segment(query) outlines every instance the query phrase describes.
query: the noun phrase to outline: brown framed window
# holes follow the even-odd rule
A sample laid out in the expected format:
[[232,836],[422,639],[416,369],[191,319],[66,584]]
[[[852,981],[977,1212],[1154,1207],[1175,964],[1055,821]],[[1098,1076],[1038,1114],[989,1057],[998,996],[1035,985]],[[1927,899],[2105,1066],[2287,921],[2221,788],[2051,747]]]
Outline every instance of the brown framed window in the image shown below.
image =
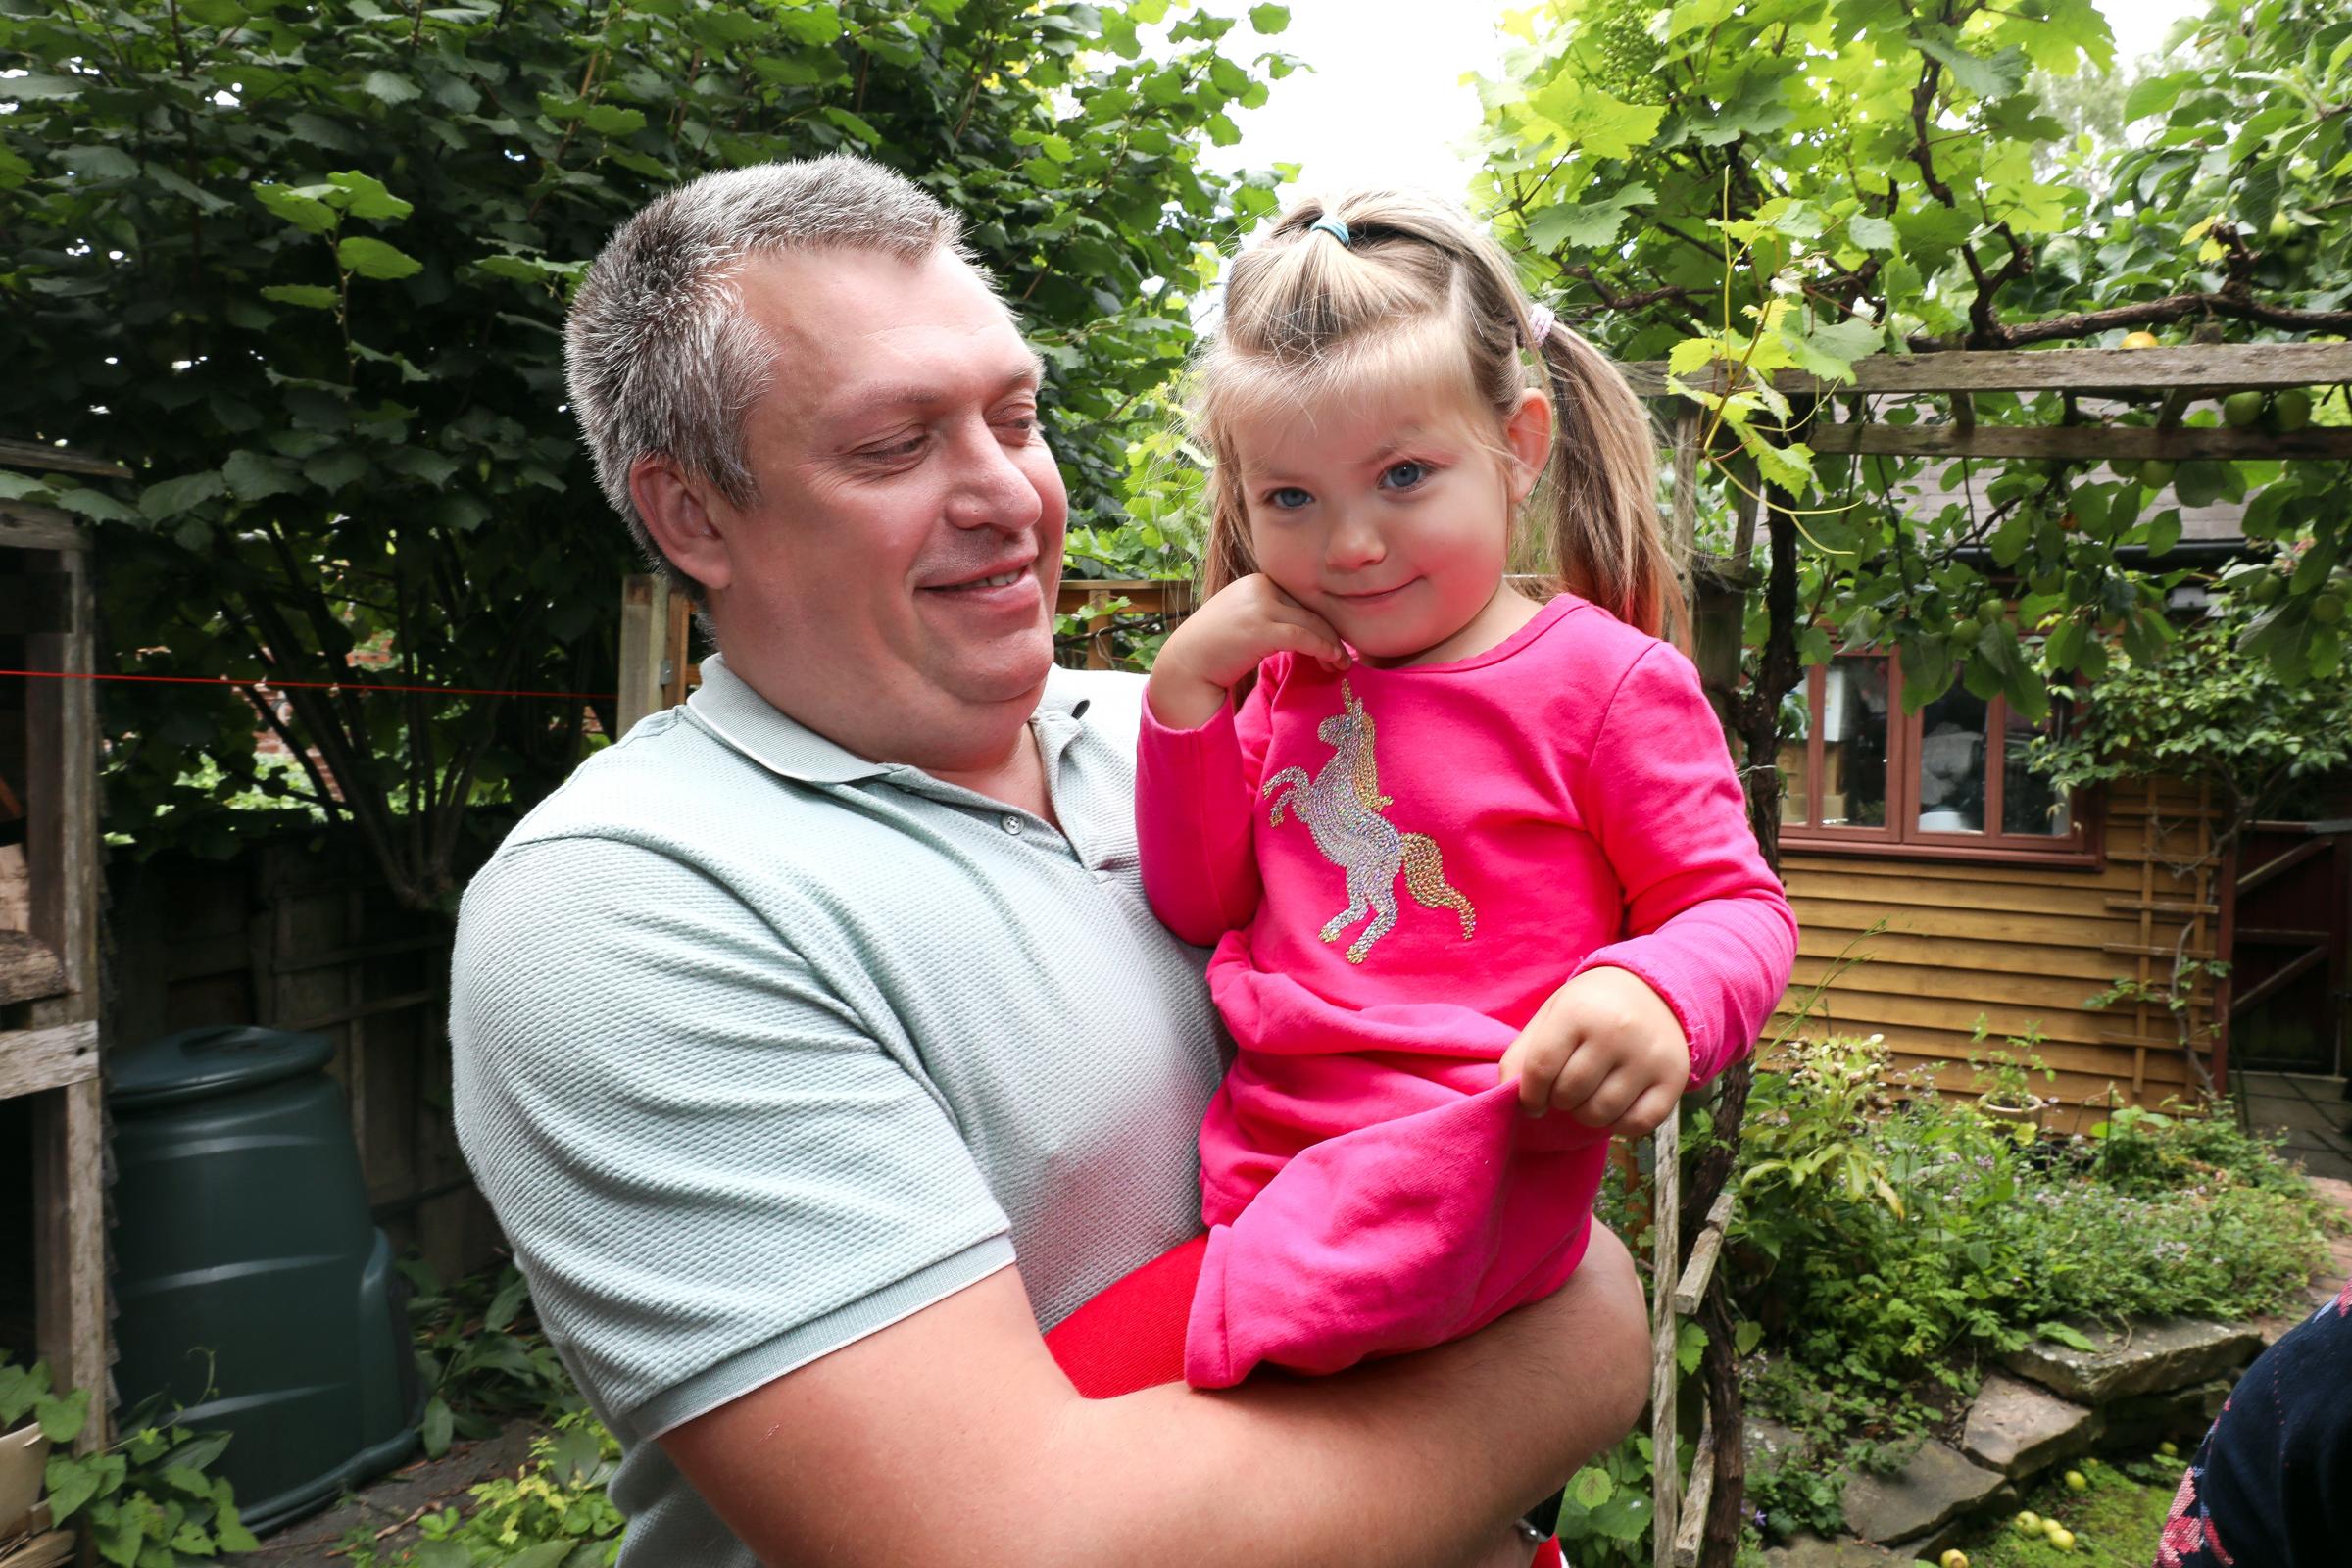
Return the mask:
[[2038,726],[1999,698],[1979,699],[1957,683],[1913,714],[1903,711],[1901,665],[1888,652],[1842,653],[1807,672],[1804,691],[1808,719],[1803,737],[1785,744],[1779,758],[1785,783],[1781,842],[1786,846],[1932,858],[2061,859],[2092,864],[2097,858],[2087,803],[2061,795],[2027,767],[2028,747],[2035,733],[2065,725],[2069,711],[2061,702]]

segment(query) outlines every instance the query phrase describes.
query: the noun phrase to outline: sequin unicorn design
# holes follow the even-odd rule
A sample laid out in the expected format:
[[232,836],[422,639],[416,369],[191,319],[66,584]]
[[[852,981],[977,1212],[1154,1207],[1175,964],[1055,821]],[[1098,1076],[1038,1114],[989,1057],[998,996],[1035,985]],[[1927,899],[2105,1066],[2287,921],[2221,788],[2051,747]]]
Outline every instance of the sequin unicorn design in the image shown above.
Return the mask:
[[1348,961],[1361,964],[1375,943],[1395,926],[1400,914],[1395,887],[1400,873],[1413,899],[1425,908],[1455,911],[1464,941],[1474,936],[1476,916],[1472,903],[1446,881],[1439,845],[1427,835],[1399,830],[1381,814],[1394,801],[1379,792],[1372,718],[1343,679],[1343,712],[1320,720],[1317,733],[1337,754],[1313,778],[1296,764],[1279,769],[1261,788],[1261,799],[1273,796],[1269,821],[1278,828],[1291,808],[1306,824],[1323,858],[1345,870],[1348,906],[1321,928],[1322,941],[1334,942],[1369,913],[1373,918],[1347,949]]

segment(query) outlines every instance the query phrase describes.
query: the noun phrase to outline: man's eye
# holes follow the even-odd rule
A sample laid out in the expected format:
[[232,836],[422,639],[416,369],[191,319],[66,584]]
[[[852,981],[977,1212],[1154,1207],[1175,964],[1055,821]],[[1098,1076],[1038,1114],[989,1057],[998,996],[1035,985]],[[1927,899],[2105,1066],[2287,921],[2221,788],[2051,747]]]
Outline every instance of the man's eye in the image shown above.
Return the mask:
[[926,437],[923,432],[917,431],[901,438],[863,450],[860,455],[865,458],[882,461],[909,458],[922,450]]
[[1385,488],[1397,489],[1412,489],[1427,478],[1428,472],[1426,466],[1418,462],[1408,461],[1393,465],[1382,474],[1382,483]]
[[1265,497],[1266,504],[1277,510],[1297,510],[1312,503],[1311,494],[1300,488],[1287,486],[1270,490]]

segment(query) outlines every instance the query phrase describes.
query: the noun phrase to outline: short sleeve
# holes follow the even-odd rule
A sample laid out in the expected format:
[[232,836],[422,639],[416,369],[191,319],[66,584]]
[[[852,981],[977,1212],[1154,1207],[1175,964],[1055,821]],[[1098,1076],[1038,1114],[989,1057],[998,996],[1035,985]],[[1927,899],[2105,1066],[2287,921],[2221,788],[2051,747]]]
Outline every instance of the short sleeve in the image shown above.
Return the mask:
[[466,892],[453,959],[452,1011],[456,1116],[462,1148],[509,1236],[548,1331],[617,1433],[652,1437],[950,1295],[1012,1261],[1007,1221],[937,1093],[886,1052],[777,932],[712,878],[653,849],[586,836],[508,847]]

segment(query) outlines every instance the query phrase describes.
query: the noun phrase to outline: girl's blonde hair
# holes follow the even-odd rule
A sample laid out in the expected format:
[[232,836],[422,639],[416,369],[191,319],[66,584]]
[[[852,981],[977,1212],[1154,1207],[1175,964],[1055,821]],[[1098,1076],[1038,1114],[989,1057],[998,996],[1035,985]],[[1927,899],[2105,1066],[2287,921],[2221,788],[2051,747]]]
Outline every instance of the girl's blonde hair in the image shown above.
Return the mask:
[[[1209,593],[1258,569],[1250,548],[1233,431],[1246,419],[1298,410],[1356,387],[1417,378],[1441,386],[1450,380],[1502,422],[1515,411],[1531,381],[1520,352],[1536,328],[1505,253],[1457,207],[1411,191],[1365,190],[1294,205],[1265,239],[1235,257],[1225,284],[1222,322],[1195,361],[1194,425],[1214,459],[1204,587]],[[1539,492],[1550,514],[1548,565],[1559,584],[1652,636],[1683,632],[1682,594],[1657,524],[1655,454],[1647,413],[1613,364],[1566,325],[1553,324],[1539,347],[1555,417],[1552,449]],[[1328,218],[1347,226],[1348,243],[1313,226]]]

